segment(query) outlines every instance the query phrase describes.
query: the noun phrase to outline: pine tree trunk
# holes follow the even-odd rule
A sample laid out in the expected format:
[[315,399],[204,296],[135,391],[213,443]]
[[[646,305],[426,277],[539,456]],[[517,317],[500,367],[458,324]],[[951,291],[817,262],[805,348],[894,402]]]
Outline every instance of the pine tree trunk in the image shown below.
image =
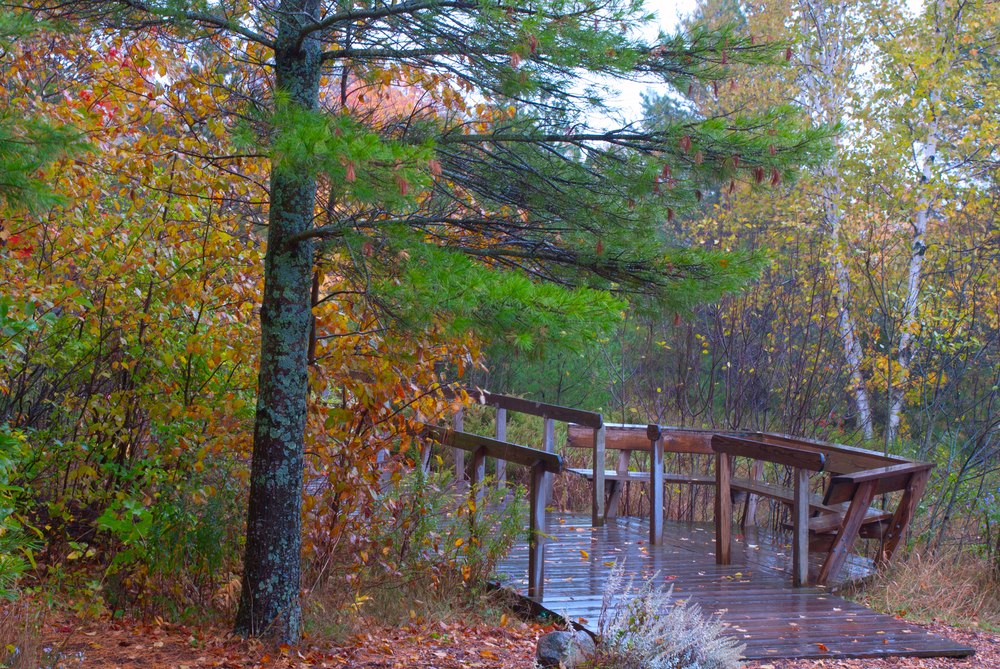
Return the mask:
[[[302,630],[300,595],[301,523],[304,438],[308,393],[308,343],[312,324],[311,285],[314,258],[312,242],[286,245],[287,238],[312,226],[316,193],[316,177],[277,163],[271,166],[269,224],[264,270],[264,292],[261,305],[261,348],[242,591],[235,628],[240,634],[272,636],[289,643],[299,640]],[[321,65],[318,46],[312,39],[295,48],[299,23],[316,14],[316,2],[285,0],[279,13],[287,19],[280,24],[275,58],[276,88],[287,95],[291,104],[317,109]]]

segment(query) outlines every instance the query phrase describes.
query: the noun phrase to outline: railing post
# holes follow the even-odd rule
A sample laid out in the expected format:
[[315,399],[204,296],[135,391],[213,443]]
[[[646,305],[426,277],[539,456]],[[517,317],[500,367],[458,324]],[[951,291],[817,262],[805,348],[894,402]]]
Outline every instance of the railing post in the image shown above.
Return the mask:
[[664,515],[663,511],[664,485],[664,447],[662,435],[657,435],[656,439],[651,442],[651,454],[650,513],[650,545],[663,545],[663,525]]
[[729,455],[724,453],[716,453],[716,496],[715,509],[716,531],[716,561],[718,565],[729,565],[731,560],[731,547],[732,503],[730,493],[730,482],[731,476]]
[[[507,426],[506,422],[507,418],[507,410],[502,408],[496,408],[496,415],[495,438],[499,441],[506,441]],[[497,459],[496,464],[497,489],[502,492],[506,490],[506,461]]]
[[545,512],[545,499],[544,501],[546,472],[542,460],[531,466],[530,475],[529,545],[528,597],[542,597],[544,588]]
[[431,445],[429,441],[427,441],[421,446],[420,461],[421,472],[425,474],[429,473],[430,465]]
[[[550,453],[554,453],[554,436],[555,420],[547,417],[543,417],[543,451]],[[552,506],[553,488],[554,479],[551,473],[546,473],[545,478],[545,502],[546,506]]]
[[603,527],[605,522],[605,485],[604,477],[605,469],[605,439],[606,429],[602,423],[601,427],[594,429],[593,466],[593,488],[592,527]]
[[482,505],[485,496],[486,462],[486,448],[480,445],[473,453],[472,465],[471,494],[475,507],[475,512],[478,513]]
[[810,471],[796,467],[793,471],[794,475],[793,518],[793,587],[801,587],[808,586],[808,540],[809,536],[808,521],[809,507],[808,500]]
[[[456,482],[461,482],[465,480],[464,451],[458,448],[453,448],[453,456],[455,472],[455,478]],[[464,408],[460,408],[454,415],[453,420],[453,428],[455,432],[464,432]]]

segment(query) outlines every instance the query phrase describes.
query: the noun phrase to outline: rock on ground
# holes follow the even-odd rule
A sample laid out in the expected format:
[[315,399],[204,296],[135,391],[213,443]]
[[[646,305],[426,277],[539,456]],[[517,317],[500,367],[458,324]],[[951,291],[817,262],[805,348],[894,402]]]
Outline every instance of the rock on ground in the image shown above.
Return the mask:
[[536,656],[538,664],[542,667],[560,667],[560,664],[567,669],[571,669],[592,656],[596,652],[595,644],[590,635],[582,631],[555,631],[542,636],[537,643]]

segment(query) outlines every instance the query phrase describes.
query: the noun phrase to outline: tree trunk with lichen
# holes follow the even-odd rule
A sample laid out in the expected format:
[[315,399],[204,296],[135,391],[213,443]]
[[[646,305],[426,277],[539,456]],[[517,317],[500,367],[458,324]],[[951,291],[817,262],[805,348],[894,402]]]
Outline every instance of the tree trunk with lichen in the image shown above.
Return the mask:
[[[261,303],[261,347],[242,590],[235,627],[238,634],[271,636],[290,643],[301,638],[302,626],[300,598],[301,523],[304,438],[308,392],[308,343],[312,324],[311,285],[314,256],[312,241],[287,244],[288,238],[312,226],[316,193],[316,176],[275,162],[271,168],[269,224],[264,271],[264,290]],[[315,1],[284,1],[281,15],[289,18],[279,28],[275,65],[277,90],[288,96],[289,102],[311,110],[317,108],[321,66],[319,45],[308,39],[298,46],[294,43],[299,31],[298,20],[307,20],[317,11]]]

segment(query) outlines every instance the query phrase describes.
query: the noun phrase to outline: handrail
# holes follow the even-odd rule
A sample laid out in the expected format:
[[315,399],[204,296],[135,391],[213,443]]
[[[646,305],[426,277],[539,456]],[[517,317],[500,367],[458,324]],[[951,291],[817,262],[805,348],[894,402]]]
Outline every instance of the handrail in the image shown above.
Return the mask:
[[[563,422],[574,423],[597,429],[604,425],[602,414],[510,396],[502,395],[479,389],[465,390],[468,396],[478,403],[521,413],[549,418]],[[448,386],[437,388],[446,399],[456,399],[460,397],[459,389]]]
[[446,428],[427,425],[426,429],[433,438],[443,445],[471,452],[484,448],[486,456],[525,466],[533,466],[540,461],[546,472],[559,475],[564,472],[564,464],[562,458],[557,454],[539,450],[474,434],[459,432]]
[[791,447],[726,436],[717,434],[712,437],[712,448],[718,453],[747,457],[816,472],[822,471],[824,467],[826,458],[822,453]]

